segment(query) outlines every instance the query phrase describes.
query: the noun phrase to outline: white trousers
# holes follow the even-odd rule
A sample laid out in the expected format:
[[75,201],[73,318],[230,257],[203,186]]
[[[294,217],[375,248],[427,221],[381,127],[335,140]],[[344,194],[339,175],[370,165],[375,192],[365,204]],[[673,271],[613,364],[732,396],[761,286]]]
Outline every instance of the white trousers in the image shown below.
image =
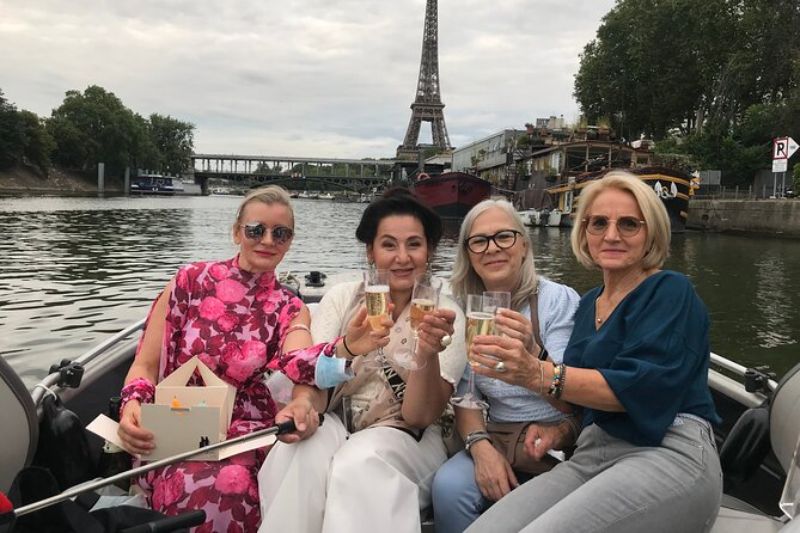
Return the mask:
[[310,439],[294,444],[275,443],[258,475],[262,522],[259,532],[328,533],[371,533],[379,531],[420,533],[420,511],[430,505],[432,480],[437,469],[447,458],[439,426],[431,426],[425,432],[420,442],[400,430],[384,427],[373,427],[349,435],[336,415],[326,414],[324,423]]

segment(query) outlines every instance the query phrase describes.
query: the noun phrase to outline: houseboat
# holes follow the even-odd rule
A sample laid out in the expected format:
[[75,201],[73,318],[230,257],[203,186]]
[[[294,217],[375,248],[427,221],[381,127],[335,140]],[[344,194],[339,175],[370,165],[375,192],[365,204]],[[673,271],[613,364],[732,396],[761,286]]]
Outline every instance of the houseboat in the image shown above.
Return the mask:
[[[693,192],[691,176],[679,170],[664,167],[650,166],[638,168],[627,168],[623,169],[637,176],[652,188],[664,204],[668,212],[673,233],[680,233],[685,232],[689,200]],[[577,209],[580,191],[593,181],[601,178],[613,169],[608,169],[600,171],[583,174],[569,179],[567,183],[559,184],[546,190],[552,196],[554,205],[561,213],[561,226],[571,226],[573,222],[572,216]]]

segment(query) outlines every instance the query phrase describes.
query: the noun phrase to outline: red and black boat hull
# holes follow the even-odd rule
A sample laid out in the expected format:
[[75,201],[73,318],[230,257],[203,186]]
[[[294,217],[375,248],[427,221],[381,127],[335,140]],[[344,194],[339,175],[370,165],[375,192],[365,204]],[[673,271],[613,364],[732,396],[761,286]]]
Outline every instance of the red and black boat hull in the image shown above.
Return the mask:
[[491,184],[487,181],[472,175],[460,172],[450,172],[431,177],[418,180],[413,184],[412,189],[417,197],[443,218],[450,219],[462,219],[472,207],[481,201],[490,198]]

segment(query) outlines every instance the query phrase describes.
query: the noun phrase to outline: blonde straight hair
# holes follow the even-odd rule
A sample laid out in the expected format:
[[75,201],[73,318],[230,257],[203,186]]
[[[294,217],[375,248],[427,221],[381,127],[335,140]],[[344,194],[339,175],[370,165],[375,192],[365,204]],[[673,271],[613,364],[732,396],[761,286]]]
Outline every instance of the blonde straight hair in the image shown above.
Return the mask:
[[289,210],[292,221],[292,229],[294,229],[294,214],[290,196],[287,190],[282,187],[275,185],[268,185],[268,186],[252,189],[243,199],[237,211],[236,219],[232,226],[234,235],[238,230],[239,224],[241,224],[241,218],[245,208],[249,203],[258,201],[268,205],[276,204],[285,205]]
[[466,245],[466,241],[470,234],[473,224],[478,216],[490,209],[498,209],[505,213],[509,220],[509,229],[517,230],[522,234],[517,238],[522,240],[526,249],[518,276],[511,292],[511,305],[513,309],[519,311],[523,309],[537,289],[538,277],[535,269],[532,243],[527,230],[517,215],[516,211],[512,204],[505,200],[490,200],[481,201],[469,211],[461,224],[458,241],[458,249],[450,282],[453,295],[463,307],[469,294],[479,294],[486,290],[485,285],[472,266]]
[[668,256],[671,238],[671,226],[668,213],[663,203],[656,195],[653,189],[632,173],[621,170],[614,170],[590,184],[581,191],[571,234],[571,246],[576,259],[587,268],[598,268],[589,252],[584,221],[590,214],[592,204],[603,191],[614,189],[628,193],[634,197],[645,221],[647,236],[645,247],[646,251],[642,261],[642,267],[646,270],[654,268],[661,268]]

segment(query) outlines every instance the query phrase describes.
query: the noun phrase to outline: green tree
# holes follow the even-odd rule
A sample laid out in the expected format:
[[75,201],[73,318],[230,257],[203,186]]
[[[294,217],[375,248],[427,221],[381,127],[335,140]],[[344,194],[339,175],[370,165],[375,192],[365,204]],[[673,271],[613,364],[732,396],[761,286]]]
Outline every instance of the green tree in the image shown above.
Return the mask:
[[575,94],[585,115],[593,122],[604,116],[611,117],[613,127],[629,140],[644,135],[663,142],[657,144],[660,153],[681,156],[707,167],[723,169],[723,182],[736,183],[751,179],[754,171],[768,165],[770,140],[777,135],[790,135],[800,127],[799,84],[800,76],[800,2],[792,0],[708,0],[699,3],[694,0],[619,0],[613,9],[605,16],[595,39],[585,46],[575,81]]
[[7,167],[22,163],[28,163],[37,166],[42,173],[47,174],[50,166],[50,155],[53,149],[53,143],[51,138],[47,133],[42,122],[36,114],[26,110],[18,110],[14,105],[7,101],[0,90],[0,167]]
[[169,116],[165,116],[154,113],[150,115],[149,128],[151,139],[161,158],[161,169],[173,175],[178,175],[190,166],[190,157],[193,152],[193,136],[194,124],[178,120]]
[[2,90],[0,90],[0,168],[5,168],[13,165],[18,161],[23,150],[23,143],[20,131],[19,117],[16,107],[3,96]]
[[21,134],[23,149],[22,155],[25,161],[36,166],[43,174],[48,175],[51,164],[51,155],[55,147],[55,143],[47,131],[44,122],[35,114],[26,110],[18,111],[19,130]]
[[121,173],[125,167],[135,165],[137,157],[136,149],[141,146],[142,128],[135,114],[124,106],[120,99],[100,86],[90,86],[82,93],[78,91],[68,91],[62,104],[54,110],[48,124],[48,130],[56,144],[54,159],[65,166],[86,171],[94,168],[100,162],[104,162],[109,173]]

